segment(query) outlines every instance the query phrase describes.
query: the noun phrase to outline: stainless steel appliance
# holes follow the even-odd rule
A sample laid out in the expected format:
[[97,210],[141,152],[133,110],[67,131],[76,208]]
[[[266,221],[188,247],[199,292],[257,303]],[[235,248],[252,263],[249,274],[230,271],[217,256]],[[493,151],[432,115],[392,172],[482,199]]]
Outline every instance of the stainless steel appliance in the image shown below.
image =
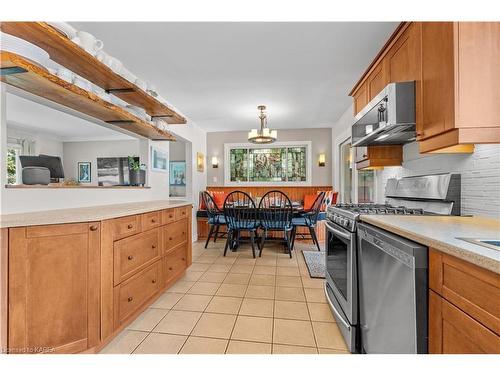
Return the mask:
[[386,198],[386,204],[341,204],[328,207],[327,212],[325,248],[326,257],[325,294],[348,347],[351,352],[358,352],[363,350],[362,334],[360,334],[360,306],[365,301],[359,297],[359,286],[358,282],[361,259],[358,259],[359,255],[358,226],[362,220],[363,215],[379,214],[402,215],[460,215],[460,174],[439,174],[441,175],[417,176],[398,179],[391,179],[387,182],[385,194]]
[[392,144],[402,144],[414,141],[416,136],[415,103],[415,81],[390,83],[361,110],[355,117],[356,121],[352,127],[352,147],[371,145]]
[[359,309],[360,353],[394,354],[399,353],[427,353],[427,289],[428,249],[424,246],[415,243],[381,229],[361,222],[358,227]]

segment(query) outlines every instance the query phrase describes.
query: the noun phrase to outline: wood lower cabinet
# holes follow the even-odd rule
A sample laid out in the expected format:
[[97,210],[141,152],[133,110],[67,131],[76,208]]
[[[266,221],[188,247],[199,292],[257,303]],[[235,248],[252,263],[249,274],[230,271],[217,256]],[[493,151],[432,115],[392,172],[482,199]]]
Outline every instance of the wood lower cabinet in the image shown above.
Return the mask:
[[80,223],[74,224],[13,228],[9,229],[9,273],[8,288],[9,294],[8,345],[10,353],[36,353],[40,352],[71,353],[85,351],[99,343],[99,285],[100,223]]
[[[23,227],[0,230],[0,349],[13,353],[76,353],[97,351],[106,344],[146,308],[167,288],[180,277],[191,263],[191,205],[167,210],[161,210],[96,222]],[[175,244],[165,252],[164,233],[171,233]]]
[[491,272],[446,254],[430,249],[429,254],[429,353],[461,354],[471,353],[500,353],[500,275]]

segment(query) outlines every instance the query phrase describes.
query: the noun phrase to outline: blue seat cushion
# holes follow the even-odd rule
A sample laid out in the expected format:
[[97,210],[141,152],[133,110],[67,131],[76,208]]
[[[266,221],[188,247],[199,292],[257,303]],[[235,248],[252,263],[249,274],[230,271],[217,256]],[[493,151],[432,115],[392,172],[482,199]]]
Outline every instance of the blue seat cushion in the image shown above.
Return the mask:
[[224,225],[226,224],[225,217],[222,215],[215,215],[217,216],[208,219],[208,223],[212,225]]
[[293,225],[288,226],[277,223],[275,225],[272,223],[268,223],[266,224],[262,223],[262,227],[265,229],[270,230],[287,230],[285,231],[291,230]]
[[292,219],[292,225],[295,226],[308,226],[304,217],[297,217]]
[[260,223],[246,222],[240,222],[233,225],[231,224],[229,225],[230,229],[239,230],[253,230],[258,228],[259,224]]
[[326,220],[326,212],[319,212],[317,220],[319,221],[323,221]]

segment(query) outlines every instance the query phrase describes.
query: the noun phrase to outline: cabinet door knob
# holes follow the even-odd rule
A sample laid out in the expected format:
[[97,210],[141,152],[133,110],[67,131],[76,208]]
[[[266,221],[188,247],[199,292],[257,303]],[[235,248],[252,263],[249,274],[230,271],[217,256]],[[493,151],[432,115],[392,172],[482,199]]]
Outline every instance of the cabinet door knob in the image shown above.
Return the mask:
[[171,237],[169,237],[169,240],[172,241],[174,239]]
[[154,250],[156,247],[156,245],[153,244],[152,247]]
[[99,228],[95,225],[91,225],[93,226],[90,226],[90,230],[93,231],[95,231]]
[[171,267],[169,267],[169,270],[173,270],[173,268]]
[[152,282],[154,285],[156,283],[156,279],[153,279]]
[[367,154],[363,154],[362,157],[365,158],[367,157]]
[[154,223],[156,222],[156,219],[152,218],[154,219],[151,219],[151,222]]
[[129,260],[133,260],[135,258],[131,255],[130,255],[126,258]]
[[182,260],[183,261],[187,260],[183,257]]
[[169,218],[173,218],[173,215],[171,214],[170,213]]
[[128,297],[127,301],[128,299],[128,302],[132,302],[133,301],[133,297]]
[[134,228],[133,227],[133,225],[132,224],[128,224],[127,228],[130,229]]

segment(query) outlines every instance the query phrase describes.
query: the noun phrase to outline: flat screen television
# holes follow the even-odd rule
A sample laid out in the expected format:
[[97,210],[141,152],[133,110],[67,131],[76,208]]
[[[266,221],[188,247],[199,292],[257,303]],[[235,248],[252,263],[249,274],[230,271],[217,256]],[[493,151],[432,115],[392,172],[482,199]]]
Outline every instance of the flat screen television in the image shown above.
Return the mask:
[[[129,172],[129,162],[128,157],[106,157],[102,158],[97,158],[97,163],[98,185],[101,186],[126,186],[130,185]],[[139,157],[135,157],[135,161],[139,161]]]
[[64,171],[62,162],[60,157],[41,154],[37,156],[29,156],[23,155],[19,156],[20,163],[22,168],[27,167],[44,167],[49,169],[50,173],[50,177],[53,182],[57,182],[60,178],[64,178]]

